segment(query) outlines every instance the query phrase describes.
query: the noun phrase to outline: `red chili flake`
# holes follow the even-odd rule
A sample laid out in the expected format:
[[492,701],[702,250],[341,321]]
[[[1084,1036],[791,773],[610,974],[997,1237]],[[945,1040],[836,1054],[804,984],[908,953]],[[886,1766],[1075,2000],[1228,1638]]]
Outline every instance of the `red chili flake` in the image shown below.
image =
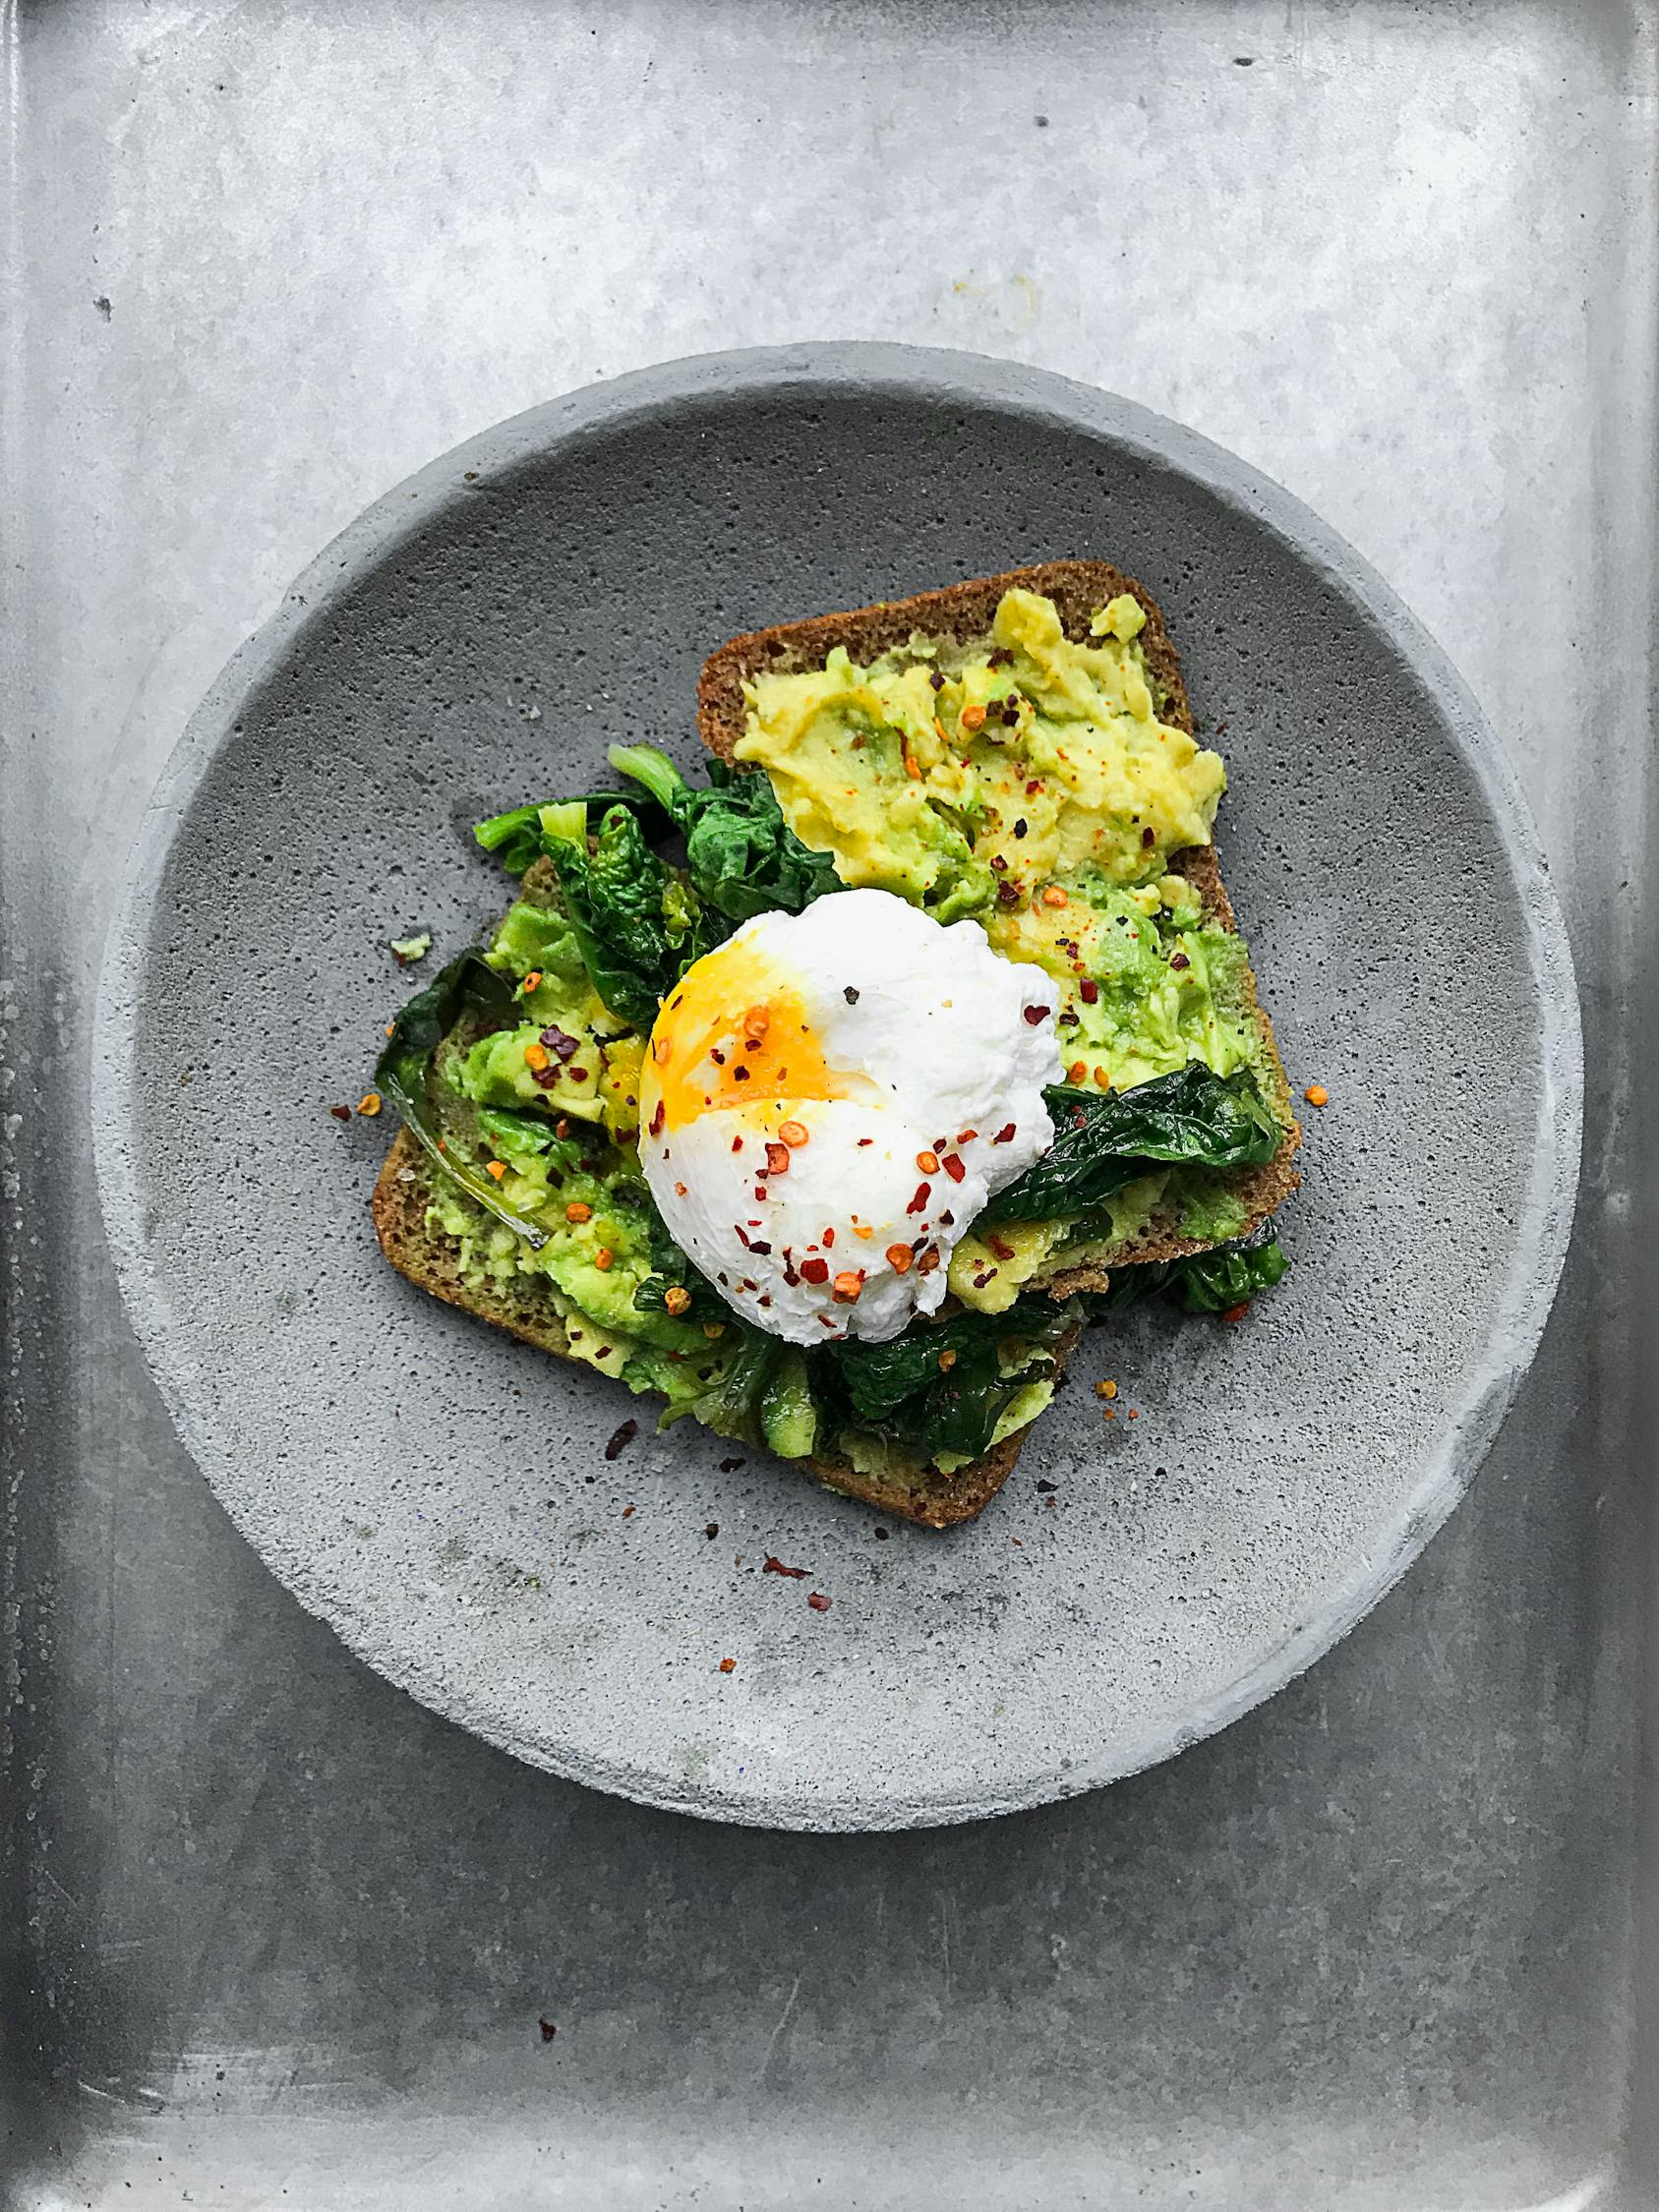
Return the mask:
[[607,1461],[615,1461],[638,1433],[638,1422],[630,1419],[622,1425],[611,1437],[605,1448],[604,1455]]
[[570,1061],[579,1048],[579,1038],[563,1031],[556,1024],[551,1024],[540,1033],[540,1042],[563,1062]]
[[1016,1134],[1016,1125],[1011,1122],[1004,1126],[992,1138],[993,1144],[1003,1144],[1013,1140]]
[[1141,843],[1144,847],[1150,847],[1155,843],[1155,832],[1151,826],[1147,826],[1142,830]]
[[821,1243],[827,1249],[832,1249],[835,1241],[835,1233],[832,1226],[826,1226],[821,1235]]
[[965,1180],[966,1172],[964,1164],[956,1154],[948,1153],[943,1156],[941,1164],[947,1176],[954,1182],[959,1184]]
[[553,1088],[559,1081],[563,1072],[557,1064],[544,1069],[531,1071],[533,1079],[537,1085],[545,1090]]
[[959,1145],[975,1140],[978,1135],[977,1130],[971,1128],[958,1134],[956,1141]]
[[654,1137],[661,1134],[666,1120],[666,1104],[660,1097],[649,1125],[649,1135]]
[[772,1248],[769,1242],[754,1240],[749,1243],[747,1248],[752,1254],[760,1256],[771,1256]]
[[1085,977],[1079,984],[1079,996],[1085,1004],[1093,1005],[1098,1001],[1099,991],[1097,982],[1092,978]]
[[746,1081],[750,1079],[750,1071],[747,1067],[740,1065],[733,1070],[734,1081]]
[[622,1517],[626,1518],[631,1517],[636,1509],[632,1503],[622,1509]]
[[907,1214],[914,1215],[924,1211],[930,1197],[930,1184],[925,1181],[919,1184],[907,1208]]
[[1038,1479],[1034,1486],[1038,1493],[1047,1494],[1052,1493],[1057,1489],[1057,1485],[1053,1483],[1044,1479]]
[[785,1565],[776,1555],[766,1554],[763,1563],[762,1572],[766,1574],[774,1574],[792,1579],[804,1579],[808,1571],[804,1569]]
[[1019,903],[1023,895],[1020,885],[1012,880],[1004,880],[998,884],[996,895],[998,903],[1011,908]]
[[1011,1261],[1016,1255],[1015,1249],[993,1233],[987,1237],[988,1247],[998,1259],[1004,1262]]
[[1224,1323],[1235,1324],[1243,1318],[1249,1310],[1250,1301],[1243,1301],[1223,1310],[1219,1316]]
[[735,1671],[737,1662],[735,1658],[728,1657],[721,1659],[718,1663],[718,1670],[724,1675],[729,1675]]
[[566,1072],[573,1082],[584,1082],[589,1079],[589,1071],[579,1067],[569,1067]]
[[735,1136],[732,1142],[731,1150],[735,1154],[741,1152],[742,1145],[742,1138],[740,1136]]
[[1170,958],[1169,966],[1176,971],[1187,969],[1191,964],[1189,957],[1182,953],[1178,952]]
[[790,1147],[780,1142],[767,1142],[765,1146],[767,1161],[767,1172],[774,1176],[788,1172],[791,1160]]
[[802,1279],[808,1283],[815,1285],[821,1285],[829,1279],[829,1264],[821,1258],[809,1257],[801,1262],[800,1271]]
[[1051,1015],[1053,1010],[1048,1007],[1040,1007],[1027,1006],[1024,1011],[1024,1017],[1027,1023],[1035,1027],[1038,1025]]
[[741,1225],[735,1223],[733,1227],[736,1234],[745,1250],[749,1250],[749,1240]]
[[538,2019],[538,2024],[541,2040],[544,2044],[551,2043],[558,2034],[557,2025],[544,2017]]
[[808,1594],[807,1602],[810,1608],[818,1612],[825,1612],[830,1609],[832,1601],[828,1596],[818,1592]]
[[1001,875],[1006,873],[1008,866],[1007,858],[999,853],[992,856],[990,863],[993,873]]
[[940,1263],[941,1256],[936,1247],[929,1245],[920,1254],[918,1262],[918,1272],[926,1274],[936,1270]]
[[796,1287],[800,1279],[799,1271],[794,1267],[793,1263],[786,1258],[783,1274],[786,1284],[790,1287]]
[[[705,1525],[704,1533],[706,1539],[713,1540],[719,1536],[719,1525],[715,1521]],[[725,1461],[721,1463],[722,1472],[727,1472],[742,1464],[741,1459]]]
[[327,1108],[328,1115],[340,1122],[349,1123],[353,1117],[349,1106],[341,1105],[334,1105]]
[[871,1145],[874,1140],[868,1137],[857,1140],[857,1148],[865,1148]]
[[1013,827],[1013,834],[1016,840],[1023,840],[1028,834],[1028,824],[1025,818],[1018,818]]

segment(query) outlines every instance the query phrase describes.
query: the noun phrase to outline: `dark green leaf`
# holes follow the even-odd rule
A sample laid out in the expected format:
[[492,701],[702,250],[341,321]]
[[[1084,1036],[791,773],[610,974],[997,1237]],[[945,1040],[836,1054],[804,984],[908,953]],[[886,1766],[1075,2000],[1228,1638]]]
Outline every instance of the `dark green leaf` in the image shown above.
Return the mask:
[[1063,1220],[1090,1209],[1159,1162],[1191,1162],[1223,1169],[1265,1163],[1275,1156],[1284,1135],[1248,1069],[1222,1078],[1199,1062],[1180,1070],[1124,1091],[1099,1092],[1056,1086],[1044,1094],[1057,1134],[1049,1151],[996,1197],[978,1219],[986,1227],[1003,1220]]
[[508,872],[521,876],[546,849],[542,818],[545,806],[582,807],[590,821],[595,811],[602,813],[619,804],[633,810],[651,828],[667,828],[660,809],[648,791],[622,790],[581,794],[563,802],[545,802],[516,807],[475,825],[475,841],[487,851],[495,852]]
[[690,963],[718,941],[684,887],[646,844],[635,815],[619,805],[605,814],[592,852],[570,840],[544,836],[589,973],[604,1004],[645,1035],[651,1030],[661,1002]]
[[741,1326],[719,1294],[673,1240],[653,1202],[647,1217],[648,1237],[653,1272],[635,1289],[635,1305],[646,1310],[667,1312],[667,1292],[672,1288],[684,1290],[690,1295],[690,1306],[681,1310],[683,1317],[699,1322],[723,1322],[735,1328]]
[[456,1148],[448,1146],[433,1105],[429,1080],[433,1058],[441,1041],[468,1014],[493,1022],[511,1011],[513,984],[491,967],[475,948],[454,960],[400,1012],[377,1065],[377,1086],[438,1167],[493,1217],[508,1225],[536,1249],[547,1241],[542,1230],[504,1202],[494,1182]]
[[690,786],[668,756],[653,746],[613,747],[610,761],[618,771],[642,783],[685,838],[687,873],[699,898],[733,920],[741,921],[765,911],[800,912],[816,898],[842,889],[830,855],[805,846],[784,820],[769,779],[761,772],[736,774],[721,760],[708,763],[708,786]]
[[667,1418],[673,1420],[688,1414],[720,1435],[758,1446],[766,1444],[762,1412],[769,1386],[791,1351],[786,1345],[733,1320],[734,1342],[722,1342],[717,1348],[722,1362],[718,1377],[693,1400],[675,1405]]
[[1223,1246],[1180,1259],[1173,1264],[1180,1270],[1179,1295],[1186,1312],[1225,1312],[1279,1283],[1290,1263],[1275,1240],[1262,1244]]
[[1224,1245],[1172,1260],[1130,1266],[1114,1271],[1107,1291],[1089,1297],[1090,1317],[1101,1317],[1155,1296],[1166,1296],[1190,1313],[1227,1311],[1279,1283],[1290,1262],[1275,1240],[1258,1243]]
[[930,1459],[945,1452],[975,1458],[987,1448],[999,1421],[1020,1389],[1052,1370],[1055,1347],[1079,1324],[1080,1309],[1034,1297],[995,1316],[963,1310],[943,1321],[918,1320],[902,1337],[881,1345],[848,1339],[813,1354],[825,1396],[843,1401],[848,1419]]

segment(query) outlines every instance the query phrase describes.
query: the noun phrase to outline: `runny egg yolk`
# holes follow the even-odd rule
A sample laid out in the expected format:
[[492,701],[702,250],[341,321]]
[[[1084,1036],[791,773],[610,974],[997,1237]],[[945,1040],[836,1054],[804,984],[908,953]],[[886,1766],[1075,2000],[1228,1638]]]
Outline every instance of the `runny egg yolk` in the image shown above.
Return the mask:
[[843,1099],[864,1094],[872,1088],[861,1075],[832,1068],[826,1061],[804,998],[794,979],[736,940],[698,961],[663,1006],[653,1029],[640,1103],[648,1128],[685,1129],[706,1112],[793,1101]]

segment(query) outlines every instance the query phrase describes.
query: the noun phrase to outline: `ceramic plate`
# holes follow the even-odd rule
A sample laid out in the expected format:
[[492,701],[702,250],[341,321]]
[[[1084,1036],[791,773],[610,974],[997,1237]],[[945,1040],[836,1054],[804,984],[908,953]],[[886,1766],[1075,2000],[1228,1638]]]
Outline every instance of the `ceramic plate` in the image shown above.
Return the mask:
[[[1095,390],[971,356],[837,345],[698,359],[595,386],[490,431],[384,498],[319,559],[193,718],[145,823],[103,978],[95,1079],[100,1188],[132,1316],[180,1428],[228,1512],[280,1578],[385,1676],[525,1760],[656,1805],[779,1828],[868,1829],[944,1822],[1026,1807],[1121,1776],[1222,1725],[1308,1665],[1397,1578],[1465,1486],[1533,1351],[1560,1269],[1576,1175],[1580,1059],[1569,952],[1537,844],[1489,731],[1447,660],[1356,555],[1285,493],[1188,432]],[[478,816],[601,780],[608,743],[648,737],[693,757],[692,691],[702,656],[736,630],[1073,553],[1114,559],[1159,598],[1232,777],[1217,843],[1294,1082],[1329,1087],[1303,1152],[1306,1187],[1279,1217],[1293,1271],[1236,1329],[1149,1311],[1091,1337],[1010,1484],[978,1522],[941,1536],[893,1523],[684,1424],[658,1438],[621,1387],[537,1355],[411,1290],[378,1257],[367,1202],[389,1128],[326,1113],[366,1090],[385,1019],[410,987],[386,945],[430,926],[438,961],[479,935],[507,889],[466,836]],[[1107,1426],[1092,1385],[1109,1373],[1124,1417]],[[635,1413],[643,1432],[614,1461],[604,1444]],[[768,1553],[808,1571],[804,1581],[763,1572]]]

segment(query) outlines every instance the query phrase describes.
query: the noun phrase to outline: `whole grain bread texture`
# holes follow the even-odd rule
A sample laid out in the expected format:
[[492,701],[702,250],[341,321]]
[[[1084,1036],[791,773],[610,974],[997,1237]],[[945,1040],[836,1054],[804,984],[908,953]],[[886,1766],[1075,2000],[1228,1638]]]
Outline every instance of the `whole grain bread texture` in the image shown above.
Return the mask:
[[[743,684],[762,672],[785,673],[821,667],[837,645],[862,664],[908,642],[913,633],[969,646],[988,639],[995,611],[1005,591],[1020,587],[1052,600],[1068,638],[1084,639],[1093,613],[1114,597],[1129,593],[1148,616],[1139,639],[1160,718],[1191,735],[1195,728],[1178,656],[1156,600],[1137,581],[1105,561],[1065,558],[976,579],[909,598],[786,623],[734,637],[705,660],[697,690],[698,734],[709,751],[730,762],[746,726]],[[1259,1000],[1254,972],[1247,965],[1242,988],[1265,1042],[1271,1104],[1286,1131],[1274,1159],[1228,1179],[1248,1217],[1237,1235],[1248,1236],[1263,1225],[1300,1182],[1293,1162],[1301,1135],[1269,1015]],[[1058,1297],[1107,1289],[1112,1268],[1165,1260],[1207,1249],[1208,1240],[1179,1237],[1171,1217],[1155,1213],[1140,1236],[1113,1252],[1109,1265],[1096,1262],[1062,1268],[1031,1285]],[[1170,865],[1193,885],[1207,920],[1236,935],[1235,915],[1221,878],[1214,845],[1192,847],[1173,856]]]
[[[382,1252],[394,1268],[415,1286],[557,1357],[571,1358],[563,1324],[539,1278],[521,1275],[503,1287],[481,1287],[463,1280],[459,1242],[428,1222],[438,1169],[407,1131],[399,1131],[378,1179],[371,1205]],[[1028,1425],[953,1475],[929,1467],[911,1477],[900,1473],[863,1475],[837,1454],[801,1463],[827,1486],[934,1531],[976,1518],[1009,1477],[1031,1428]],[[1065,1339],[1055,1353],[1061,1370],[1077,1338]]]

